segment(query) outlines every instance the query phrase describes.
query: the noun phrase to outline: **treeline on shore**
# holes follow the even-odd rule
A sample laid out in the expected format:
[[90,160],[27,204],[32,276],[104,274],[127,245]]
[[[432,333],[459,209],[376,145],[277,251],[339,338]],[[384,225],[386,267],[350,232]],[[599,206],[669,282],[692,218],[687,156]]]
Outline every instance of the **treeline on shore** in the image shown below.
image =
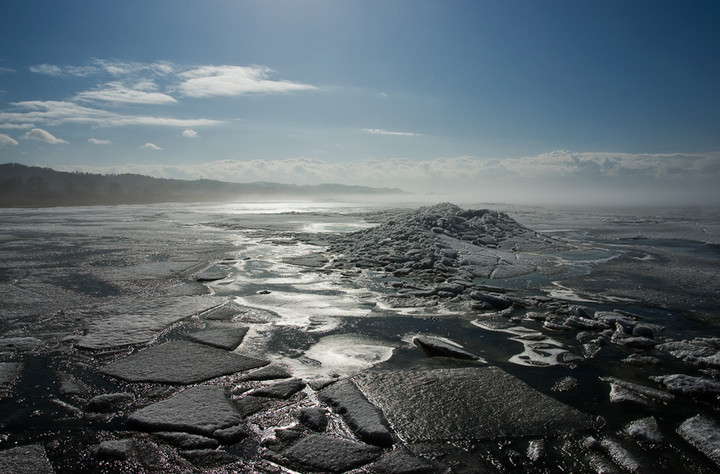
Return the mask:
[[249,198],[317,197],[346,194],[405,194],[401,189],[380,188],[334,184],[308,185],[304,186],[266,182],[248,183],[233,183],[204,179],[194,180],[165,179],[133,174],[104,175],[87,173],[57,171],[50,168],[34,167],[14,163],[0,164],[0,207],[33,207],[138,204],[169,202],[229,201]]

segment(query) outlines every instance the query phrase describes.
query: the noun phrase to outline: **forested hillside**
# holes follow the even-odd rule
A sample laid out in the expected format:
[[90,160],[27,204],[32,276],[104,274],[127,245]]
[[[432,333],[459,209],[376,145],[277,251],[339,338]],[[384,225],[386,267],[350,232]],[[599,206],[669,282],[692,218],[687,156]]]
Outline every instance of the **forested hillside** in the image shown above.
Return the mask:
[[232,183],[210,180],[192,180],[161,179],[134,174],[105,175],[56,171],[50,168],[32,167],[12,163],[0,165],[0,207],[32,207],[88,205],[133,204],[164,202],[226,201],[248,198],[318,197],[345,194],[404,194],[400,189],[378,188],[332,184],[301,186],[266,182],[250,183]]

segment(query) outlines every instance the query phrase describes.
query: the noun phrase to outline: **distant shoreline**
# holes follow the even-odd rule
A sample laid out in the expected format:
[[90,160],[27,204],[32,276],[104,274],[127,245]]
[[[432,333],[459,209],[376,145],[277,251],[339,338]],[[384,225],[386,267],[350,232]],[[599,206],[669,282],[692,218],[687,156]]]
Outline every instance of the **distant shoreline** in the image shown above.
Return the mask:
[[298,185],[264,182],[246,183],[233,183],[210,180],[192,180],[164,179],[134,174],[106,175],[83,173],[61,172],[50,168],[32,167],[14,163],[0,164],[0,208],[21,208],[170,203],[205,202],[224,202],[242,199],[271,198],[275,199],[290,198],[314,199],[319,198],[326,199],[341,196],[360,196],[405,195],[410,194],[398,188],[379,188],[338,184]]

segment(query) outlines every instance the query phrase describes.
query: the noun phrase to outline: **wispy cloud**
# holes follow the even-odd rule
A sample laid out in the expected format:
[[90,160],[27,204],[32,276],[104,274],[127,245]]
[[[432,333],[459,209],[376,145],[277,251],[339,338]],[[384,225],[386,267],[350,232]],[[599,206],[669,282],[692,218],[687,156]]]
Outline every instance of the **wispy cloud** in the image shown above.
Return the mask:
[[162,117],[139,115],[127,115],[92,107],[83,106],[73,102],[65,101],[24,101],[11,104],[20,110],[12,112],[0,112],[0,120],[18,124],[31,123],[54,125],[73,123],[82,123],[97,126],[128,126],[135,125],[166,126],[183,128],[217,125],[225,122],[217,120],[200,118],[196,119],[181,119],[170,117]]
[[68,142],[62,139],[56,137],[47,131],[39,128],[34,128],[23,135],[23,139],[29,139],[41,141],[50,144],[68,144]]
[[9,73],[14,73],[17,72],[13,69],[8,67],[0,66],[0,74]]
[[107,139],[88,138],[88,142],[97,145],[107,145],[112,144],[111,140]]
[[150,81],[143,81],[134,88],[126,86],[119,82],[112,82],[105,84],[99,89],[81,92],[76,95],[76,99],[82,100],[101,101],[120,103],[149,104],[170,104],[178,101],[165,93],[147,91],[155,85]]
[[0,128],[5,129],[14,129],[19,130],[33,128],[36,126],[32,123],[2,123],[1,125],[0,123]]
[[41,64],[37,65],[29,66],[29,70],[34,73],[52,76],[56,76],[55,77],[63,75],[63,70],[60,66],[56,65],[46,64]]
[[267,93],[285,93],[293,91],[317,89],[315,86],[287,81],[269,80],[270,75],[275,71],[263,66],[251,66],[247,67],[241,66],[222,65],[220,66],[200,66],[179,74],[179,78],[183,81],[178,85],[178,90],[185,96],[196,98],[223,96],[239,96],[248,94]]
[[197,131],[196,131],[192,129],[186,129],[181,132],[181,136],[187,138],[196,138],[199,136]]
[[162,148],[152,143],[148,142],[143,145],[139,147],[139,149],[144,150],[150,150],[157,151],[162,150]]
[[161,61],[150,63],[129,62],[113,60],[94,59],[87,64],[82,66],[76,66],[49,64],[42,64],[30,66],[29,69],[33,73],[58,77],[66,76],[85,77],[96,75],[108,75],[114,77],[118,77],[142,74],[155,75],[165,75],[170,74],[174,71],[175,67],[172,63]]
[[371,129],[363,128],[362,131],[369,134],[379,135],[402,136],[419,136],[422,134],[412,132],[394,131],[379,129]]
[[11,137],[5,134],[0,134],[0,148],[6,146],[14,146],[18,145],[18,142]]

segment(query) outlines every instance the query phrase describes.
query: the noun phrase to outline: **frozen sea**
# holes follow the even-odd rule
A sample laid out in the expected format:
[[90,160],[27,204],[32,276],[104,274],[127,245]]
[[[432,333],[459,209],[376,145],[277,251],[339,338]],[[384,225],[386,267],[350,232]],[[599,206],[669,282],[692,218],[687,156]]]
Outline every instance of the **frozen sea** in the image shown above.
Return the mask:
[[[244,335],[233,353],[265,360],[307,383],[318,384],[371,371],[411,371],[496,365],[539,392],[594,417],[595,432],[570,447],[549,441],[544,458],[553,461],[587,452],[580,466],[610,466],[633,471],[633,462],[648,472],[710,472],[720,467],[680,426],[697,414],[719,427],[717,410],[720,388],[720,209],[553,208],[480,203],[462,204],[463,208],[500,210],[527,228],[568,245],[533,257],[548,263],[501,278],[476,277],[470,283],[516,302],[504,311],[472,310],[459,298],[397,301],[398,289],[413,285],[412,275],[394,274],[371,268],[331,265],[344,257],[327,253],[334,238],[373,228],[395,212],[384,206],[336,202],[264,202],[260,203],[181,204],[0,210],[0,451],[19,446],[41,446],[54,472],[109,471],[128,465],[96,460],[97,446],[107,439],[139,437],[125,423],[132,410],[177,393],[177,384],[123,382],[100,372],[108,363],[168,341],[179,341],[207,329],[218,332],[242,329]],[[249,422],[260,444],[244,448],[247,471],[279,468],[276,461],[262,458],[263,441],[288,423],[286,406]],[[476,356],[475,360],[430,357],[412,341],[419,336],[431,336]],[[527,461],[514,463],[507,440],[497,440],[483,462],[506,471],[527,470]],[[111,413],[92,413],[85,407],[92,398],[105,393],[132,393],[132,403]],[[674,392],[658,378],[678,374],[707,382],[709,388],[690,394]],[[461,446],[463,454],[446,453],[449,468],[468,469],[484,443]],[[652,341],[627,341],[633,330],[617,338],[617,317],[649,330]],[[661,438],[648,441],[631,433],[639,420],[651,420]],[[579,315],[607,323],[606,332],[574,326],[566,318]],[[182,455],[155,447],[167,459],[162,466],[184,472]],[[240,379],[225,375],[211,380],[225,386],[238,386]],[[229,318],[217,309],[230,305],[237,310]],[[339,425],[328,429],[343,437],[348,429]],[[307,388],[303,404],[318,398]],[[198,278],[208,268],[220,276]],[[138,472],[153,470],[137,460]],[[186,469],[202,471],[207,467],[188,464]]]

